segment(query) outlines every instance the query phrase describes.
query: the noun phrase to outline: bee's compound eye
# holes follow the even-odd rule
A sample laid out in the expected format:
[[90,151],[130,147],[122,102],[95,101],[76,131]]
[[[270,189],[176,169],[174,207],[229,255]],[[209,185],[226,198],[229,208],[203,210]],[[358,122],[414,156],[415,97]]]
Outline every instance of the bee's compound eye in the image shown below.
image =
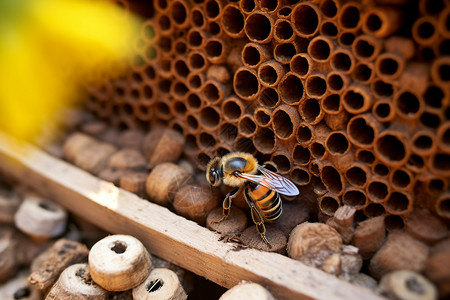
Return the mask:
[[214,185],[214,184],[216,180],[215,171],[212,169],[211,169],[208,176],[209,176],[209,180],[212,185]]

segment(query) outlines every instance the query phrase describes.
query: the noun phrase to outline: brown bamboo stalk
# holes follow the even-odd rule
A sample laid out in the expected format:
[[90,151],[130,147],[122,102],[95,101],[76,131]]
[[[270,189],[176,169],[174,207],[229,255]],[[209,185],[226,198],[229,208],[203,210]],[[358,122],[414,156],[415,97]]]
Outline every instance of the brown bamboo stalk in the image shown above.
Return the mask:
[[292,13],[292,8],[288,6],[283,6],[285,7],[281,7],[277,12],[277,19],[290,19],[291,11]]
[[197,6],[191,8],[189,13],[192,26],[201,29],[205,29],[207,23],[206,21],[206,17],[204,11],[201,6]]
[[391,171],[389,175],[389,179],[395,189],[401,191],[412,192],[415,182],[415,178],[412,172],[405,168],[398,168],[400,169],[395,169]]
[[414,124],[418,120],[424,109],[423,101],[421,95],[408,90],[402,89],[394,93],[393,106],[395,113],[410,124]]
[[305,166],[305,167],[310,163],[311,159],[311,154],[308,148],[300,145],[296,145],[293,149],[291,155],[295,164],[296,165]]
[[[394,93],[398,88],[397,85],[393,85],[392,83],[384,81],[376,77],[375,77],[371,83],[370,86],[373,93],[378,99],[388,100],[392,100],[391,99]],[[404,75],[403,73],[402,76]]]
[[277,19],[274,26],[275,26],[274,31],[274,38],[276,42],[280,43],[293,42],[295,39],[295,35],[290,21],[285,19]]
[[208,19],[208,20],[213,21],[217,20],[222,16],[223,6],[224,5],[222,2],[215,0],[207,0],[209,1],[205,1],[203,8]]
[[277,171],[279,174],[288,175],[290,171],[293,164],[289,151],[285,149],[277,149],[271,156],[271,161],[275,163],[277,167]]
[[321,177],[323,183],[330,192],[335,194],[339,196],[340,195],[344,192],[344,183],[345,183],[341,173],[332,165],[326,162],[320,171],[320,179]]
[[314,130],[314,127],[310,124],[305,122],[301,122],[298,126],[295,130],[296,130],[296,138],[298,143],[303,146],[307,146],[311,143]]
[[354,71],[352,75],[353,79],[361,83],[370,85],[374,79],[375,75],[373,63],[369,62],[359,62],[355,64],[355,66]]
[[273,88],[263,87],[261,90],[260,97],[259,95],[258,102],[259,104],[270,109],[272,109],[279,105],[281,103],[280,96],[277,90]]
[[450,198],[450,194],[448,191],[439,196],[435,203],[434,209],[439,216],[448,220],[449,218],[450,220],[450,212],[449,208]]
[[243,12],[240,9],[239,5],[232,3],[226,5],[223,9],[222,15],[221,22],[224,32],[232,38],[241,38],[245,36],[244,26],[245,24],[245,20]]
[[351,32],[357,32],[361,26],[361,5],[357,2],[348,2],[341,6],[337,16],[338,23],[339,27],[346,31]]
[[341,156],[344,155],[350,151],[351,144],[350,143],[348,139],[347,134],[345,131],[333,131],[331,134],[326,137],[325,144],[326,151],[330,153],[334,160],[340,159]]
[[352,45],[352,51],[356,58],[362,61],[373,61],[379,54],[382,48],[382,41],[374,36],[366,35],[360,35],[356,37]]
[[204,128],[209,130],[210,131],[217,129],[219,125],[222,118],[222,116],[219,109],[215,106],[211,105],[212,106],[204,106],[200,111],[200,124],[201,128]]
[[313,98],[305,98],[300,101],[298,108],[300,115],[303,119],[306,122],[312,125],[315,125],[319,123],[323,118],[325,114],[323,110],[321,108],[320,104],[318,100]]
[[444,86],[448,86],[448,83],[450,79],[449,77],[450,61],[450,56],[441,56],[434,60],[431,67],[431,77],[433,81],[439,85]]
[[352,186],[364,189],[365,188],[366,188],[368,182],[369,176],[371,176],[370,170],[366,164],[358,161],[353,161],[346,169],[344,174],[346,179]]
[[283,76],[286,72],[286,68],[284,66],[277,62],[273,60],[269,60],[262,63],[258,68],[258,78],[262,85],[268,87],[273,87],[277,86]]
[[323,36],[315,36],[310,42],[307,49],[307,52],[313,60],[314,60],[321,63],[327,62],[330,58],[331,53],[333,52],[335,47],[333,39]]
[[186,95],[188,91],[188,88],[184,82],[176,80],[174,80],[171,86],[170,91],[170,96],[176,99],[182,100]]
[[327,74],[327,81],[326,79],[327,87],[328,91],[335,92],[339,92],[346,89],[350,82],[350,78],[346,75],[341,72],[337,71],[332,71]]
[[448,167],[448,162],[450,158],[450,154],[443,152],[438,152],[434,153],[429,159],[427,163],[428,163],[428,167],[432,173],[433,173],[439,176],[449,176],[450,174],[450,170]]
[[376,101],[372,108],[372,113],[375,118],[380,122],[388,122],[393,120],[395,115],[395,110],[394,110],[392,102],[388,100],[379,100],[377,101]]
[[343,107],[341,103],[340,94],[336,93],[332,93],[328,92],[323,98],[321,102],[321,107],[324,112],[328,115],[332,116],[333,115],[337,115],[343,111]]
[[376,161],[372,164],[371,169],[372,173],[374,176],[387,177],[389,177],[388,176],[390,172],[390,168],[385,164],[379,161]]
[[174,0],[176,1],[171,1],[169,5],[169,14],[171,15],[171,19],[174,21],[174,25],[179,29],[184,29],[188,27],[191,23],[191,18],[190,20],[191,15],[189,14],[190,8],[187,2],[180,0]]
[[233,80],[233,86],[234,90],[238,96],[247,101],[256,99],[260,91],[260,83],[257,77],[256,71],[245,67],[241,67],[235,72]]
[[285,43],[277,43],[274,47],[273,53],[274,57],[275,60],[282,64],[289,64],[292,58],[296,53],[297,51],[295,45],[295,43],[289,42]]
[[352,53],[349,49],[343,48],[336,48],[331,55],[330,59],[330,63],[333,69],[337,71],[341,72],[345,74],[351,74],[354,72],[355,66],[355,59]]
[[274,150],[278,147],[278,139],[275,138],[275,135],[271,128],[267,127],[257,127],[256,132],[252,139],[255,147],[258,151],[264,154],[272,154]]
[[240,1],[239,5],[241,10],[246,14],[249,14],[259,8],[259,3],[255,0],[242,0],[244,1]]
[[368,165],[369,166],[373,164],[375,160],[375,156],[374,156],[373,152],[366,149],[357,149],[356,152],[356,159]]
[[190,74],[190,70],[188,66],[188,63],[186,58],[182,56],[178,56],[174,58],[174,63],[173,61],[171,73],[179,80],[183,82],[186,82],[186,80],[189,74]]
[[[345,129],[348,123],[349,117],[350,119],[350,114],[345,111],[343,109],[337,113],[333,114],[326,113],[325,110],[324,120],[328,127],[333,130],[341,130]],[[322,105],[325,102],[323,101],[322,101]],[[323,105],[322,107],[323,110]]]
[[438,28],[438,24],[436,18],[431,16],[423,16],[416,19],[411,29],[412,33],[412,37],[414,41],[421,45],[431,45],[436,42],[439,36]]
[[445,9],[440,12],[438,22],[438,30],[441,35],[446,38],[450,38],[450,29],[448,24],[448,20],[450,17],[450,7],[447,6]]
[[194,113],[201,109],[203,103],[202,102],[201,96],[194,92],[190,91],[186,96],[185,104],[186,103],[188,111]]
[[[199,133],[197,135],[197,143],[199,147],[199,151],[202,153],[212,153],[213,148],[214,149],[218,142],[216,138],[212,135],[206,131],[200,129]],[[203,165],[204,161],[199,162]]]
[[204,46],[208,37],[207,33],[203,30],[196,28],[192,28],[188,31],[187,35],[187,39],[188,45],[190,49],[202,49]]
[[257,127],[255,122],[253,118],[253,116],[247,114],[243,114],[238,121],[238,132],[239,136],[242,136],[247,138],[251,138],[255,135]]
[[190,51],[187,58],[188,58],[188,65],[192,73],[193,72],[205,72],[208,67],[207,57],[203,51],[199,51],[198,50],[194,51]]
[[221,121],[219,128],[219,131],[218,135],[220,139],[220,144],[217,146],[224,147],[232,143],[236,138],[238,134],[238,130],[237,125],[235,122],[231,122]]
[[305,82],[306,86],[306,93],[309,97],[320,98],[325,94],[327,90],[327,86],[326,75],[321,73],[313,73],[315,74],[311,74],[306,78]]
[[380,177],[370,177],[367,185],[366,188],[365,188],[370,201],[374,203],[379,203],[383,204],[388,198],[391,192],[391,188],[389,183],[386,178]]
[[302,2],[297,4],[296,4],[292,11],[291,16],[291,20],[292,26],[296,34],[306,38],[314,36],[318,30],[322,15],[319,8],[315,4]]
[[260,127],[268,127],[272,125],[272,118],[271,116],[272,112],[268,109],[264,107],[257,107],[253,113],[253,116],[256,124]]
[[294,130],[301,121],[300,117],[295,107],[288,105],[283,104],[279,106],[273,111],[272,116],[272,127],[274,131],[276,137],[281,140],[288,140],[294,137]]
[[408,133],[404,129],[392,128],[392,127],[385,130],[379,134],[375,136],[374,141],[374,151],[375,155],[381,162],[386,164],[392,167],[399,167],[405,164],[409,160],[410,149],[407,145],[408,137]]
[[384,204],[385,209],[388,213],[407,217],[406,216],[412,211],[414,202],[412,192],[408,191],[399,191],[394,189],[389,196]]
[[165,13],[166,14],[158,14],[156,17],[156,26],[158,33],[162,36],[169,36],[174,33],[175,27],[173,23],[169,16]]
[[340,30],[337,37],[338,42],[341,47],[347,48],[351,48],[353,44],[356,37],[354,32],[345,30]]
[[188,94],[190,93],[199,92],[205,81],[205,74],[202,72],[190,72],[187,77],[187,83],[190,92]]
[[246,17],[245,22],[244,29],[246,34],[250,41],[263,44],[269,43],[273,37],[273,28],[275,21],[271,15],[263,11],[255,11],[250,14]]
[[187,126],[188,131],[192,134],[196,134],[198,132],[199,128],[199,122],[198,113],[187,113],[185,117],[185,121],[184,122]]
[[364,13],[362,17],[362,29],[365,33],[374,35],[379,38],[385,38],[393,34],[399,30],[403,24],[403,14],[401,10],[397,8],[393,8],[392,6],[374,6],[367,9]]
[[309,184],[311,180],[311,176],[307,167],[303,167],[295,166],[297,167],[293,167],[290,173],[290,178],[296,185],[300,186],[304,186]]
[[368,198],[366,192],[362,189],[361,189],[354,187],[350,186],[346,187],[344,192],[342,196],[342,203],[345,205],[349,205],[349,206],[354,208],[357,210],[361,210],[365,208],[368,204]]
[[403,58],[397,54],[393,53],[385,52],[378,56],[375,61],[375,72],[380,79],[387,81],[391,81],[398,78],[403,72],[405,66],[405,62]]
[[234,96],[231,96],[224,100],[221,104],[221,110],[223,114],[225,120],[229,122],[233,122],[237,120],[241,117],[245,110],[245,108],[242,102]]
[[327,192],[319,197],[318,202],[319,209],[321,213],[327,216],[332,217],[341,205],[339,198],[339,197],[331,193]]
[[167,13],[169,8],[169,5],[167,0],[158,0],[160,1],[155,1],[154,6],[155,10],[160,13]]
[[347,112],[354,114],[360,114],[365,112],[371,108],[373,100],[369,89],[367,86],[361,85],[355,83],[351,84],[343,94],[342,103]]
[[250,68],[256,68],[263,62],[269,59],[270,59],[271,55],[270,50],[267,46],[261,45],[257,43],[247,43],[243,46],[242,50],[240,60],[246,66]]
[[441,139],[442,135],[446,130],[445,129],[440,131],[436,134],[432,131],[427,129],[422,129],[417,131],[416,131],[410,140],[410,146],[413,152],[416,154],[424,157],[433,154],[436,150],[438,145],[442,145]]
[[205,50],[207,57],[207,58],[211,63],[215,64],[219,64],[225,62],[227,57],[227,47],[223,40],[224,39],[216,38],[211,38],[206,41],[205,46]]
[[278,86],[278,90],[280,94],[283,101],[288,104],[293,105],[299,104],[304,97],[305,92],[303,86],[303,82],[300,77],[300,76],[292,72],[288,72],[283,77],[280,82]]
[[301,78],[305,78],[311,73],[313,66],[314,65],[310,56],[306,53],[298,53],[291,59],[290,66],[290,70],[296,74]]
[[339,32],[337,25],[337,22],[334,20],[323,20],[320,26],[320,34],[326,36],[336,38]]

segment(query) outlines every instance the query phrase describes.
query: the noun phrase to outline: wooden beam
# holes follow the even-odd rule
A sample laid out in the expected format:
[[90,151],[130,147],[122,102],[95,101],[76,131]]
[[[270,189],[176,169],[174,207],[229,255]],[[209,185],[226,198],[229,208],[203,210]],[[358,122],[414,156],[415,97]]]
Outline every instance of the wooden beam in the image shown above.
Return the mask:
[[223,286],[229,288],[244,280],[259,283],[266,287],[279,299],[382,299],[370,290],[362,287],[352,285],[333,276],[276,253],[269,253],[253,249],[235,250],[232,245],[218,241],[217,234],[162,207],[140,198],[63,161],[47,154],[29,144],[20,142],[0,132],[0,171],[6,176],[14,178],[28,185],[67,208],[71,212],[112,233],[129,234],[139,238],[150,252]]

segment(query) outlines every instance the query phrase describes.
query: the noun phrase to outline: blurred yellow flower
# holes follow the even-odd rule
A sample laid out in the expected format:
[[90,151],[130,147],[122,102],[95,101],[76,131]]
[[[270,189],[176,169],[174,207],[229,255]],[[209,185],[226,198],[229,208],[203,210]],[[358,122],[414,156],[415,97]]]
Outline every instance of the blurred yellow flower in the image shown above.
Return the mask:
[[138,34],[140,20],[110,2],[104,1],[68,0],[0,0],[0,129],[22,139],[29,139],[39,133],[44,122],[53,118],[60,109],[77,99],[80,94],[80,85],[87,80],[91,82],[100,79],[101,74],[116,74],[132,54],[132,44]]

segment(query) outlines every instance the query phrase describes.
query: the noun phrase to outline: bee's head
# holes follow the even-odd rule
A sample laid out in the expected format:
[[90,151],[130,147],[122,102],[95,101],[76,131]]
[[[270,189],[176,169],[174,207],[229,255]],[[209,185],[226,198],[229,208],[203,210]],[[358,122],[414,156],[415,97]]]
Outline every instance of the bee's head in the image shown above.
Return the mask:
[[210,185],[213,186],[218,186],[221,184],[223,175],[222,171],[221,164],[220,165],[221,160],[218,156],[209,162],[206,169],[206,178]]

